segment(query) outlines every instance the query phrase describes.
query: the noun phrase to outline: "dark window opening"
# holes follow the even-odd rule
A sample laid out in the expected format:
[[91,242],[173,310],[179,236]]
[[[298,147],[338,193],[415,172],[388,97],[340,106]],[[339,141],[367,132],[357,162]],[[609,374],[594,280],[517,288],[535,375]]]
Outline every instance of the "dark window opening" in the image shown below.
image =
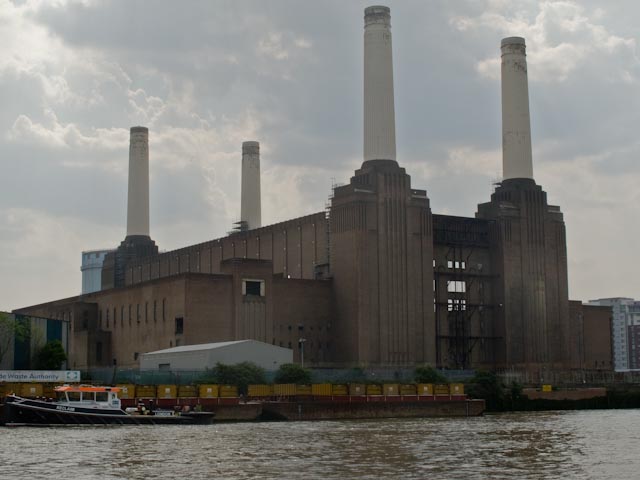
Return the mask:
[[246,280],[245,283],[245,295],[249,295],[260,296],[261,294],[261,282],[259,281],[254,281]]
[[176,317],[175,320],[175,334],[183,334],[184,330],[184,319],[181,317]]
[[102,342],[97,342],[96,345],[96,360],[97,362],[101,362],[102,360]]

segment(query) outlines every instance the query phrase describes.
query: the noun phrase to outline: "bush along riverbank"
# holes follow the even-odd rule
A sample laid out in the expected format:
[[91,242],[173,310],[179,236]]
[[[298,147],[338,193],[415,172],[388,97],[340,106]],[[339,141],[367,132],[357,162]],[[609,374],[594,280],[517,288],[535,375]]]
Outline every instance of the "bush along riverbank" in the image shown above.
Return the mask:
[[[506,386],[498,376],[490,372],[478,372],[474,377],[465,383],[465,390],[470,398],[485,399],[487,412],[526,411],[602,409],[640,408],[640,387],[636,386],[588,389],[584,388],[557,390],[548,393],[536,391],[535,389],[524,389],[521,385],[514,383]],[[582,396],[591,398],[577,398]]]

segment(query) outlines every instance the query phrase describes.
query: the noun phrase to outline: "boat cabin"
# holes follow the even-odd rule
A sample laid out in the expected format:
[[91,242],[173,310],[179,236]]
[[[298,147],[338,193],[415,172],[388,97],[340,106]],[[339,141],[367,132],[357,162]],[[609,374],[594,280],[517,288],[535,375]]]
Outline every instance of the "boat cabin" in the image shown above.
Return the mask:
[[58,403],[72,406],[81,407],[119,409],[121,408],[121,403],[118,394],[121,388],[115,387],[103,387],[84,385],[74,386],[68,385],[64,385],[55,388],[58,398]]

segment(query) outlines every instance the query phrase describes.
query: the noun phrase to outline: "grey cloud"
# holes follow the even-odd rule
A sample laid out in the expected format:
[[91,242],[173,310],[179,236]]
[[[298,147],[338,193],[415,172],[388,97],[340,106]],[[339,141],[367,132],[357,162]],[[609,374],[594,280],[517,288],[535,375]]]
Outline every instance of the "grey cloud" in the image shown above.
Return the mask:
[[[36,217],[58,219],[74,231],[99,223],[103,228],[98,238],[86,235],[87,248],[105,246],[100,237],[115,244],[125,231],[127,128],[135,124],[145,124],[151,128],[151,230],[161,248],[173,248],[224,235],[238,215],[240,143],[248,139],[261,141],[263,174],[263,219],[273,222],[323,209],[332,181],[346,182],[360,162],[362,146],[362,19],[365,2],[232,1],[190,2],[185,6],[170,2],[121,1],[57,6],[45,2],[25,19],[50,32],[49,59],[22,70],[0,69],[0,165],[14,180],[0,192],[2,208],[27,208]],[[438,1],[391,1],[394,52],[398,160],[407,170],[415,187],[427,189],[435,213],[473,216],[477,204],[488,200],[496,172],[500,170],[500,80],[478,69],[489,59],[488,69],[498,66],[501,35],[529,35],[534,169],[552,201],[562,206],[570,235],[569,256],[576,266],[570,273],[572,293],[583,298],[601,296],[597,282],[583,279],[593,272],[584,260],[590,255],[581,241],[592,208],[608,208],[612,221],[625,222],[632,212],[615,204],[629,197],[603,191],[621,179],[640,181],[636,127],[640,122],[640,74],[636,51],[629,46],[607,49],[593,43],[594,36],[585,29],[570,33],[553,18],[546,22],[546,43],[541,43],[539,12],[554,2]],[[603,6],[593,0],[578,4],[591,24],[604,26],[609,35],[640,42],[634,20],[640,8],[631,0]],[[48,146],[24,132],[16,139],[8,135],[21,114],[57,138],[71,130],[64,147]],[[589,48],[589,54],[567,69],[559,52],[543,50],[564,43]],[[635,253],[614,248],[599,265],[604,270]],[[619,295],[636,295],[640,285],[619,282]],[[43,81],[64,81],[64,88],[47,93]],[[101,136],[120,129],[126,133],[120,140]],[[80,287],[75,276],[66,285],[71,295]],[[502,31],[500,25],[518,26],[522,31]],[[26,221],[13,226],[16,233],[28,228]],[[615,245],[616,239],[603,233],[602,241]],[[13,306],[43,300],[23,298]],[[490,13],[495,23],[479,20]],[[0,297],[0,309],[12,306]],[[80,240],[67,242],[79,249]]]

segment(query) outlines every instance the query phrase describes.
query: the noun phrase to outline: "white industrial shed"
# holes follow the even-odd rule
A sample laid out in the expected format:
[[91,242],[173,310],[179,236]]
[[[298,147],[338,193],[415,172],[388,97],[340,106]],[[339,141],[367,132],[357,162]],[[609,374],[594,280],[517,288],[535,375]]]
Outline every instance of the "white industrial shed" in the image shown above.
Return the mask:
[[231,365],[247,361],[252,362],[266,370],[276,370],[283,364],[293,362],[293,350],[254,340],[233,341],[182,346],[141,354],[140,368],[148,370],[198,370],[215,367],[217,363]]

